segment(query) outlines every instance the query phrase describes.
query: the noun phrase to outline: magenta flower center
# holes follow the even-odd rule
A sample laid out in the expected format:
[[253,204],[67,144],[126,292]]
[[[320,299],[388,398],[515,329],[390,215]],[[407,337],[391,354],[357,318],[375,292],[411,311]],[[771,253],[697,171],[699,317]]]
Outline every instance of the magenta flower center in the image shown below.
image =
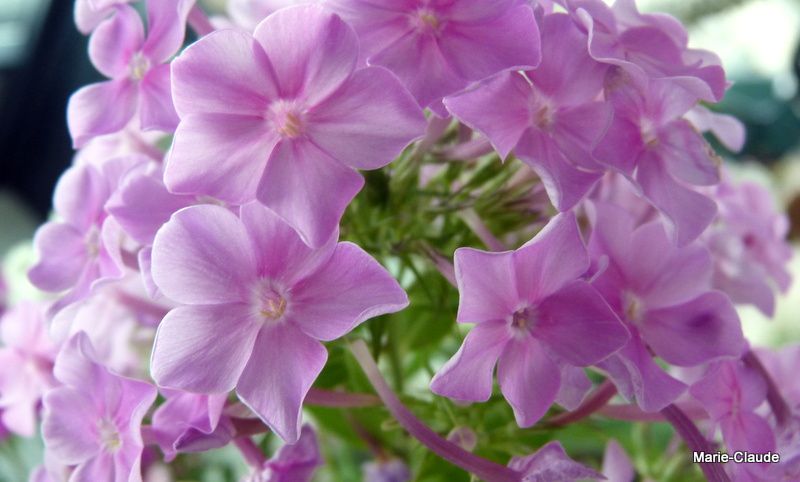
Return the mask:
[[521,338],[530,335],[538,320],[538,315],[535,309],[531,307],[526,307],[516,311],[511,318],[511,329],[515,336]]
[[283,290],[276,286],[270,280],[262,280],[257,286],[255,292],[255,307],[259,316],[266,322],[276,322],[282,319],[286,312],[288,305],[288,301]]
[[139,81],[143,79],[150,67],[150,61],[139,52],[136,52],[132,57],[130,63],[130,74],[131,78],[135,81]]
[[122,444],[121,438],[118,430],[115,424],[107,418],[103,418],[98,421],[98,433],[102,447],[108,452],[113,453],[120,449]]
[[278,134],[284,138],[293,139],[299,137],[304,134],[305,130],[304,114],[302,109],[294,103],[280,100],[271,105],[269,114],[273,127]]

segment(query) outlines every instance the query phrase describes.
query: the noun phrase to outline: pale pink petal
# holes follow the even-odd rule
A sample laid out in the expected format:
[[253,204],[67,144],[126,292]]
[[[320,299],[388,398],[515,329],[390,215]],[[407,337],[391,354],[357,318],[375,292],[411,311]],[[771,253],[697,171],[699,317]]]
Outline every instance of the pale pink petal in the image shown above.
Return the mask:
[[314,249],[305,244],[295,230],[276,214],[258,202],[252,202],[240,207],[240,217],[248,233],[257,262],[257,270],[260,277],[272,280],[283,286],[291,286],[315,272],[330,259],[337,245],[338,237],[338,230],[334,232],[328,241],[321,248]]
[[85,232],[102,217],[105,203],[109,195],[109,181],[92,165],[77,165],[68,169],[63,173],[56,186],[53,199],[54,209],[59,216],[82,232]]
[[560,388],[560,374],[558,366],[550,358],[540,344],[536,341],[529,338],[524,340],[513,340],[507,344],[498,362],[497,378],[503,395],[513,409],[517,425],[523,428],[532,426],[544,415],[555,400]]
[[312,106],[337,90],[355,69],[359,48],[355,32],[337,16],[317,5],[306,5],[281,9],[261,22],[254,32],[254,37],[262,46],[274,69],[282,97],[300,99]]
[[198,113],[234,113],[250,116],[258,116],[264,114],[270,102],[278,96],[272,68],[261,47],[249,34],[234,30],[220,30],[207,35],[184,50],[172,63],[173,101],[177,112],[181,118]]
[[148,34],[142,50],[143,54],[154,63],[162,63],[168,60],[181,47],[185,35],[186,21],[189,11],[195,5],[195,0],[172,0],[168,1],[148,1],[146,5],[148,24]]
[[[104,481],[125,482],[137,482],[135,476],[128,481],[115,479],[113,456],[104,452],[97,455],[97,456],[79,465],[70,476],[70,482],[93,482]],[[120,474],[121,478],[126,474]]]
[[759,453],[774,452],[776,447],[775,436],[772,429],[767,421],[757,414],[750,412],[742,412],[735,415],[726,417],[720,421],[720,427],[727,447],[730,452],[739,451],[748,451],[754,453]]
[[88,85],[75,92],[70,98],[67,108],[67,118],[70,134],[75,148],[81,147],[93,138],[102,135],[117,132],[123,129],[134,115],[138,97],[137,85],[127,78]]
[[151,361],[151,375],[160,386],[179,389],[197,393],[222,393],[232,390],[236,385],[251,355],[260,325],[259,320],[247,304],[223,304],[208,306],[184,306],[174,309],[167,314],[159,326],[154,343]]
[[384,66],[396,74],[422,107],[428,107],[447,95],[453,94],[466,87],[467,81],[459,76],[448,64],[436,41],[429,36],[412,34],[404,36],[384,50],[370,58],[370,64]]
[[344,210],[363,185],[364,180],[357,172],[333,159],[311,143],[304,141],[284,141],[277,145],[270,158],[257,192],[258,199],[281,217],[296,230],[307,244],[312,247],[318,247],[326,243],[337,228]]
[[457,316],[457,321],[464,323],[474,323],[489,320],[503,320],[517,310],[518,298],[516,291],[514,271],[514,257],[512,252],[495,253],[482,251],[470,248],[458,248],[455,253],[455,272],[460,298]]
[[512,336],[505,321],[498,320],[479,323],[473,327],[467,335],[458,351],[436,374],[432,379],[430,388],[436,394],[457,400],[469,402],[487,401],[491,395],[492,391],[494,367]]
[[[542,301],[538,307],[536,323],[533,332],[546,348],[573,365],[586,366],[597,362],[607,357],[625,345],[630,337],[628,331],[596,290],[584,281],[574,281]],[[591,339],[591,343],[587,343],[586,339]]]
[[496,18],[478,22],[454,22],[445,24],[440,34],[438,45],[449,66],[462,78],[475,81],[483,79],[505,70],[525,70],[537,67],[542,57],[539,42],[539,31],[531,8],[527,5],[520,4],[507,8],[497,6],[495,11],[490,13]]
[[721,160],[714,152],[712,148],[699,133],[692,128],[687,121],[678,121],[669,124],[659,135],[659,151],[665,160],[666,167],[672,175],[685,182],[695,185],[710,185],[717,184],[720,180],[720,166]]
[[590,263],[586,248],[581,237],[575,215],[571,212],[555,215],[535,237],[513,253],[516,286],[519,298],[532,304],[545,298],[581,276],[588,270]]
[[654,156],[645,156],[640,163],[636,176],[644,194],[664,215],[669,222],[673,237],[679,246],[684,246],[699,236],[711,222],[717,210],[715,203],[705,196],[682,185],[677,181],[665,170],[661,159]]
[[46,291],[57,292],[65,290],[75,285],[78,281],[88,260],[89,255],[83,234],[69,224],[51,222],[45,224],[38,229],[34,238],[34,245],[39,261],[31,267],[28,273],[29,280],[38,288]]
[[531,166],[541,179],[549,196],[555,207],[561,211],[566,211],[570,209],[586,195],[602,175],[602,171],[588,171],[577,167],[565,158],[555,141],[540,131],[530,128],[523,134],[516,148],[515,152],[520,158]]
[[531,88],[527,80],[519,73],[509,72],[500,74],[463,93],[445,98],[444,103],[448,110],[462,122],[485,135],[502,158],[506,158],[517,144],[524,131],[528,128],[530,119],[529,107]]
[[249,299],[250,284],[256,279],[254,256],[243,225],[235,215],[223,207],[210,205],[200,205],[186,208],[178,212],[158,232],[153,243],[152,274],[157,285],[166,296],[181,303],[204,304],[235,302]]
[[47,393],[44,398],[44,411],[42,432],[48,452],[61,463],[67,465],[78,464],[90,458],[99,452],[101,448],[97,433],[91,429],[97,425],[98,409],[90,397],[73,388],[65,387],[60,387]]
[[642,335],[656,353],[670,363],[681,366],[694,366],[722,356],[739,357],[746,348],[738,315],[730,301],[724,294],[714,291],[705,294],[684,304],[658,310],[648,311],[641,326]]
[[598,142],[593,151],[593,155],[596,160],[626,175],[632,175],[637,164],[641,153],[644,148],[640,127],[629,119],[615,111],[611,122],[602,139]]
[[636,473],[630,459],[627,455],[624,450],[616,440],[612,439],[607,443],[604,453],[602,471],[603,475],[611,482],[633,482],[635,477]]
[[563,363],[559,368],[560,372],[560,388],[555,400],[560,405],[568,410],[574,410],[579,407],[592,387],[592,382],[585,373],[584,369],[571,366]]
[[315,106],[308,116],[308,136],[317,146],[339,162],[360,169],[374,169],[382,167],[390,162],[413,140],[421,137],[425,130],[425,120],[421,110],[413,98],[390,72],[380,67],[369,67],[358,71],[322,103]]
[[243,204],[254,199],[257,187],[265,168],[266,162],[279,139],[268,129],[267,121],[261,117],[220,114],[195,114],[183,119],[177,129],[164,174],[164,182],[171,192],[183,194],[203,194],[236,204]]
[[599,169],[598,164],[592,154],[593,149],[607,131],[611,124],[613,116],[613,110],[609,102],[589,102],[575,107],[562,108],[557,112],[552,134],[553,138],[566,158],[577,165],[589,169]]
[[327,351],[323,345],[290,325],[280,324],[273,326],[265,327],[260,331],[251,357],[236,388],[237,393],[242,401],[262,418],[269,427],[287,443],[293,443],[298,440],[300,433],[302,404],[307,392],[322,369],[327,359]]
[[353,243],[340,243],[327,263],[318,270],[292,288],[290,304],[290,316],[306,334],[322,341],[328,341],[341,337],[366,320],[384,314],[400,311],[408,305],[408,297],[397,281],[372,257]]
[[121,5],[116,9],[116,13],[110,18],[99,25],[91,35],[89,43],[89,55],[93,65],[106,77],[117,79],[129,75],[132,58],[139,50],[144,40],[144,27],[136,10],[126,5]]
[[152,129],[164,131],[174,131],[178,124],[179,120],[173,104],[170,89],[170,64],[164,64],[151,69],[144,77],[140,84],[139,112],[142,130],[148,130]]

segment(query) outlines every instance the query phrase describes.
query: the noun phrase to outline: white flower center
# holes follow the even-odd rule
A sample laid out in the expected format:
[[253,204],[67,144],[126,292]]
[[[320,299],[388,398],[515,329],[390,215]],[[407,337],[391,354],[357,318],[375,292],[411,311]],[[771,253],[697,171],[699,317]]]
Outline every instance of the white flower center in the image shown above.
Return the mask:
[[133,80],[137,81],[141,81],[150,68],[150,61],[139,52],[137,52],[132,56],[130,63],[130,75]]
[[107,452],[113,453],[120,449],[122,445],[121,437],[115,424],[107,418],[103,418],[98,421],[98,432],[101,444]]
[[532,331],[535,327],[538,321],[538,314],[534,307],[526,307],[518,310],[511,315],[510,328],[513,334],[518,338],[522,338],[530,335]]
[[263,279],[255,286],[253,305],[258,315],[264,323],[276,323],[281,321],[286,313],[288,308],[288,300],[284,290],[270,280]]
[[645,312],[645,306],[643,301],[636,295],[630,292],[625,292],[623,295],[623,304],[625,315],[628,321],[635,323],[641,322]]
[[442,21],[438,15],[432,10],[428,8],[420,8],[412,17],[411,24],[419,33],[436,35],[440,32],[442,25]]
[[292,139],[302,136],[305,131],[305,122],[303,109],[294,102],[280,100],[275,102],[271,105],[267,116],[276,132],[281,136],[285,138]]

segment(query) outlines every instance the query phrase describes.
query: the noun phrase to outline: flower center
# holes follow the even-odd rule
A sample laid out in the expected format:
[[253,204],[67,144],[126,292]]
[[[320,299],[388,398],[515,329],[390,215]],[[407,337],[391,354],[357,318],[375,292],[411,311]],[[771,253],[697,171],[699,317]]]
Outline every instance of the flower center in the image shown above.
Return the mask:
[[89,231],[85,237],[85,247],[89,258],[94,259],[99,255],[100,251],[100,231],[96,226],[92,226]]
[[657,134],[655,125],[648,119],[641,119],[640,127],[642,139],[646,147],[651,149],[657,147],[659,143],[658,135]]
[[150,67],[150,61],[139,52],[138,52],[133,55],[130,64],[130,75],[133,80],[138,81],[142,80],[145,75]]
[[425,34],[438,34],[442,26],[442,22],[438,15],[432,10],[428,8],[422,8],[417,10],[416,14],[412,19],[412,23],[418,32]]
[[122,444],[121,438],[118,430],[115,424],[107,418],[104,418],[98,421],[98,431],[101,443],[105,450],[112,453],[121,448]]
[[623,295],[623,303],[625,315],[628,320],[634,323],[638,323],[642,320],[645,310],[645,306],[642,300],[634,294],[630,292],[625,292]]
[[281,100],[274,103],[270,108],[269,117],[276,132],[281,136],[285,138],[292,139],[299,137],[305,133],[305,127],[304,116],[301,108],[293,103]]
[[288,301],[283,291],[272,282],[265,279],[256,285],[254,305],[257,312],[264,322],[276,322],[281,320],[284,316],[288,307]]
[[538,319],[538,315],[535,309],[531,307],[525,307],[514,312],[511,318],[511,322],[510,327],[515,336],[522,337],[529,335],[532,331],[537,323]]

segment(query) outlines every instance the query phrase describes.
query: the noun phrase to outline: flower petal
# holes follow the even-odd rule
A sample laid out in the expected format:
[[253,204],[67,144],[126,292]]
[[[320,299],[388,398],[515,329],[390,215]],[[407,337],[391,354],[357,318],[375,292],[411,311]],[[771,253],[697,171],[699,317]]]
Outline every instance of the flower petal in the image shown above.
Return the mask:
[[247,33],[230,29],[212,32],[185,49],[172,63],[172,83],[173,101],[177,112],[182,119],[191,114],[208,113],[240,114],[246,116],[258,116],[264,114],[271,100],[278,97],[277,86],[271,66],[260,45]]
[[397,281],[372,257],[353,243],[339,243],[328,262],[315,272],[292,288],[290,304],[291,317],[306,334],[322,341],[328,341],[341,337],[366,320],[383,314],[396,312],[408,306],[408,297]]
[[126,77],[120,79],[88,85],[75,92],[70,98],[67,108],[67,120],[74,147],[79,148],[83,146],[91,139],[101,135],[114,133],[122,130],[135,114],[138,92],[136,84]]
[[282,142],[277,145],[270,158],[257,192],[258,199],[282,218],[295,229],[310,247],[319,247],[328,241],[337,228],[344,210],[363,185],[364,180],[357,172],[333,159],[311,143],[304,141]]
[[237,393],[241,400],[265,421],[267,425],[280,437],[288,443],[295,443],[300,435],[302,403],[309,389],[321,371],[327,359],[327,351],[322,344],[288,324],[280,324],[270,327],[265,327],[260,331],[251,357],[236,388]]
[[555,400],[560,388],[560,372],[558,366],[546,353],[542,346],[535,340],[528,338],[523,340],[513,340],[507,344],[505,349],[499,359],[497,376],[501,391],[513,409],[517,425],[523,428],[532,426],[544,415]]
[[74,227],[65,223],[50,222],[45,224],[38,229],[34,238],[34,244],[38,259],[37,263],[32,266],[27,274],[32,284],[43,291],[57,292],[65,290],[75,285],[78,281],[88,260],[88,253],[83,234]]
[[89,41],[89,56],[94,66],[105,76],[111,78],[117,78],[126,77],[129,73],[131,59],[139,50],[144,40],[144,27],[138,13],[131,6],[121,5],[116,8],[114,15],[99,25],[92,34]]
[[486,401],[490,398],[492,391],[494,366],[511,338],[506,321],[497,320],[479,323],[471,329],[457,353],[440,369],[432,379],[430,388],[434,393],[456,400],[471,402]]
[[100,442],[94,429],[100,415],[97,408],[90,397],[73,388],[61,386],[47,393],[44,398],[44,413],[42,425],[42,432],[45,444],[49,453],[62,464],[71,465],[78,464],[90,458],[100,451]]
[[308,135],[317,146],[339,162],[360,169],[374,169],[382,167],[390,162],[413,140],[423,136],[426,124],[421,109],[392,73],[380,67],[369,67],[358,71],[337,90],[308,114]]
[[514,270],[514,257],[512,252],[495,253],[482,251],[470,248],[458,248],[455,253],[455,274],[460,298],[457,317],[457,321],[463,323],[473,323],[491,320],[504,320],[517,309],[519,298],[516,292]]
[[694,366],[722,356],[739,357],[747,347],[743,337],[741,325],[735,309],[728,298],[720,292],[713,291],[700,296],[684,304],[647,312],[641,327],[643,337],[656,353],[670,363],[682,366]]
[[597,291],[584,281],[574,281],[542,301],[538,307],[538,320],[533,329],[533,334],[550,350],[570,363],[579,366],[586,366],[597,362],[607,357],[625,345],[630,336],[627,330]]
[[530,114],[528,106],[530,102],[531,88],[526,79],[519,73],[507,72],[498,75],[463,93],[445,98],[444,103],[448,110],[462,122],[485,135],[490,141],[501,157],[505,159],[518,143],[523,133],[528,127]]
[[263,48],[273,67],[280,89],[281,96],[285,98],[300,98],[310,105],[314,105],[338,89],[355,69],[359,48],[355,32],[337,16],[317,5],[305,5],[281,9],[263,20],[255,29],[254,36]]
[[160,386],[200,393],[224,393],[235,387],[251,355],[260,325],[258,320],[247,305],[237,304],[226,304],[209,306],[183,306],[172,310],[163,319],[156,334],[151,361],[151,375]]
[[169,132],[174,131],[180,121],[173,105],[170,89],[170,64],[164,64],[151,69],[142,80],[140,84],[141,94],[139,99],[141,128],[145,130],[154,129]]
[[176,53],[183,43],[186,29],[186,20],[190,10],[195,5],[195,0],[174,0],[170,1],[151,1],[146,3],[148,26],[148,35],[142,49],[143,53],[154,63],[162,63],[167,61],[172,55]]
[[223,207],[210,205],[199,205],[183,209],[175,214],[157,233],[153,244],[152,263],[152,275],[160,290],[168,297],[178,302],[192,304],[209,304],[234,302],[248,299],[251,280],[255,280],[255,262],[245,228],[235,215]]

